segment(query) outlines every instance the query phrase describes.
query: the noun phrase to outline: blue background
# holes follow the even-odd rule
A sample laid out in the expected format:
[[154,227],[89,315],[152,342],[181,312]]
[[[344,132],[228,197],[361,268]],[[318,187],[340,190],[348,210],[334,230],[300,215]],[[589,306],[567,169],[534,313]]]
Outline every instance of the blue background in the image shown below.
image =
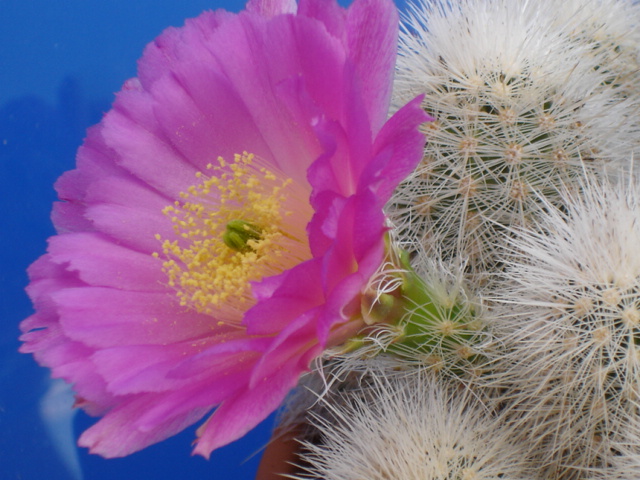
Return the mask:
[[[73,447],[69,435],[67,447],[79,453],[79,469],[68,465],[58,451],[61,441],[48,434],[40,412],[40,402],[50,386],[48,370],[38,367],[31,356],[18,354],[18,323],[33,312],[24,290],[27,283],[26,267],[45,251],[47,238],[54,233],[49,217],[51,205],[55,198],[53,184],[60,174],[74,167],[75,151],[82,142],[86,128],[98,122],[125,80],[136,75],[136,62],[146,45],[167,26],[181,26],[186,18],[196,16],[205,9],[220,8],[238,12],[245,3],[240,0],[133,0],[0,0],[0,384],[0,479],[40,480],[119,479],[167,480],[204,478],[241,480],[254,478],[262,446],[269,440],[272,418],[240,441],[214,452],[210,461],[190,455],[195,428],[123,459],[106,460]],[[73,421],[74,437],[94,422],[80,411]]]

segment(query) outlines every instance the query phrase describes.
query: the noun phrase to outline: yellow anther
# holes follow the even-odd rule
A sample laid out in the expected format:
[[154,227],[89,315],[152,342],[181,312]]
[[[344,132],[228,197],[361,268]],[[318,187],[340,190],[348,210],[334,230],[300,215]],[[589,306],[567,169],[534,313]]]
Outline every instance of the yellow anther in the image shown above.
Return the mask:
[[[256,164],[255,156],[246,153],[235,156],[232,163],[219,158],[216,166],[210,165],[206,168],[214,172],[211,177],[201,172],[195,175],[200,183],[190,187],[179,196],[184,199],[164,208],[163,213],[170,218],[176,236],[173,241],[156,234],[156,239],[162,242],[163,269],[167,275],[169,285],[176,289],[181,304],[203,313],[215,314],[221,320],[238,317],[237,312],[246,310],[252,301],[250,283],[270,275],[277,274],[303,260],[299,255],[285,255],[293,250],[303,252],[304,257],[308,255],[304,226],[286,224],[283,219],[292,213],[287,208],[288,197],[294,192],[293,181]],[[306,224],[312,213],[303,205],[302,209]],[[233,312],[226,315],[219,313],[221,309]],[[292,242],[304,245],[292,248]]]

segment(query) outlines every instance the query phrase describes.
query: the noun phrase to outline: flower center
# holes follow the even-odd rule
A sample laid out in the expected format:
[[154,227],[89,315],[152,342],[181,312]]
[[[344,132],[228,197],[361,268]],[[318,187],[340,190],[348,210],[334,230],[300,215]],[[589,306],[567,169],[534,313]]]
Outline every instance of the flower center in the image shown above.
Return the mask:
[[261,235],[262,229],[244,220],[231,220],[226,226],[226,230],[222,236],[222,239],[226,246],[239,252],[246,252],[254,249],[248,244],[250,240],[258,241],[261,240]]
[[162,242],[163,270],[167,275],[169,286],[175,288],[181,304],[195,309],[199,312],[214,315],[222,321],[239,321],[242,315],[254,302],[251,292],[250,282],[279,273],[309,258],[310,254],[305,229],[312,214],[306,190],[274,169],[267,169],[260,160],[246,153],[236,155],[230,164],[220,157],[217,165],[207,165],[211,177],[200,172],[195,176],[202,181],[180,194],[181,200],[164,209],[163,213],[171,218],[176,236],[171,240],[155,235]]

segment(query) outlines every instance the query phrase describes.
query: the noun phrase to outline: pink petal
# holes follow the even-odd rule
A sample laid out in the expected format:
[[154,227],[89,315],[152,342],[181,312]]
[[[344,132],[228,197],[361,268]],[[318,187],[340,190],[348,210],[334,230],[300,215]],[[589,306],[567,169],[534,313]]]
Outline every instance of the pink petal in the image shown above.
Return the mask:
[[[249,358],[255,359],[257,355],[252,354],[262,354],[268,347],[271,342],[270,338],[260,337],[248,337],[240,331],[236,330],[235,335],[229,335],[221,336],[210,346],[202,351],[187,358],[174,366],[169,375],[176,378],[188,377],[205,373],[210,375],[225,370],[221,365],[226,365],[230,358],[235,358],[234,362],[245,362]],[[252,355],[244,355],[248,353]]]
[[173,238],[174,233],[170,219],[157,211],[147,210],[136,205],[128,206],[102,203],[104,204],[91,204],[86,210],[85,216],[92,222],[95,229],[111,237],[117,242],[137,251],[150,253],[161,251],[161,244],[154,236],[158,234],[165,239]]
[[417,166],[417,162],[423,150],[426,139],[415,126],[434,119],[426,114],[421,107],[422,97],[417,97],[394,114],[384,126],[376,138],[374,146],[375,157],[360,180],[362,185],[368,184],[373,186],[382,203],[386,203],[399,182],[406,178]]
[[198,338],[211,334],[216,324],[215,320],[208,316],[191,312],[180,306],[175,296],[170,293],[129,292],[100,287],[67,288],[52,295],[60,316],[60,322],[65,333],[70,338],[95,348],[106,348],[115,346],[145,344],[160,344]]
[[321,311],[320,307],[308,311],[292,320],[278,335],[270,347],[260,358],[252,372],[249,388],[252,389],[265,378],[272,378],[280,369],[285,368],[289,364],[297,364],[301,372],[308,370],[309,362],[322,351],[325,345],[317,336],[317,320]]
[[278,407],[288,393],[295,385],[301,372],[300,368],[295,362],[286,365],[272,377],[264,379],[252,389],[243,391],[226,399],[217,409],[212,417],[203,425],[198,430],[199,437],[194,452],[208,458],[212,451],[241,437],[263,420]]
[[[216,375],[221,376],[222,371],[226,377],[236,370],[241,371],[247,370],[241,355],[227,354],[224,359],[207,357],[209,361],[208,366],[199,370],[183,367],[192,365],[193,360],[213,346],[231,341],[240,335],[227,333],[208,337],[201,340],[174,343],[169,345],[141,345],[121,346],[98,350],[92,358],[101,376],[107,382],[109,391],[121,395],[146,392],[174,391],[195,384],[203,385],[201,389],[212,384]],[[210,394],[208,406],[213,402]]]
[[344,40],[346,33],[346,20],[348,13],[337,2],[333,2],[321,0],[299,0],[298,15],[312,18],[321,22],[325,27],[331,36]]
[[366,110],[374,133],[378,131],[386,119],[391,93],[393,74],[395,64],[398,28],[398,14],[394,3],[383,0],[359,0],[354,2],[348,12],[347,24],[348,38],[348,46],[351,53],[351,60],[355,66]]
[[49,252],[53,261],[58,264],[67,265],[67,269],[78,273],[78,277],[88,285],[110,287],[122,290],[166,292],[166,277],[161,269],[161,261],[147,254],[143,254],[118,245],[106,237],[93,233],[79,233],[58,236],[51,238],[49,244]]
[[[320,278],[322,265],[320,260],[314,259],[295,266],[279,275],[266,278],[253,284],[253,292],[258,300],[257,304],[245,313],[244,320],[249,335],[270,335],[278,333],[297,317],[309,310],[323,303],[325,299],[323,291],[319,282],[307,282],[311,278]],[[305,289],[300,289],[300,285],[305,285]]]
[[76,158],[77,168],[62,175],[55,184],[56,191],[57,191],[61,200],[83,201],[87,186],[93,182],[97,178],[102,178],[106,176],[116,175],[124,173],[112,161],[113,153],[104,143],[101,132],[102,128],[98,125],[89,129],[84,144],[80,147]]
[[58,233],[83,232],[93,231],[94,227],[91,221],[84,217],[85,206],[77,203],[59,202],[54,202],[51,218]]
[[277,15],[286,14],[295,14],[297,9],[297,4],[295,0],[249,0],[246,6],[246,11],[253,12],[265,18],[270,18]]
[[97,423],[83,433],[78,442],[79,446],[88,447],[92,453],[96,453],[108,458],[122,457],[172,436],[202,418],[208,412],[208,408],[195,409],[178,416],[168,418],[151,429],[142,431],[128,428],[141,415],[159,401],[157,395],[148,394],[146,395],[136,396],[124,402],[106,415]]
[[[146,92],[121,92],[113,108],[103,119],[101,133],[107,146],[112,148],[116,154],[115,162],[132,174],[164,194],[174,198],[188,186],[194,183],[195,175],[197,171],[165,138],[157,123],[153,109],[153,103]],[[162,169],[157,168],[158,163],[162,165]]]

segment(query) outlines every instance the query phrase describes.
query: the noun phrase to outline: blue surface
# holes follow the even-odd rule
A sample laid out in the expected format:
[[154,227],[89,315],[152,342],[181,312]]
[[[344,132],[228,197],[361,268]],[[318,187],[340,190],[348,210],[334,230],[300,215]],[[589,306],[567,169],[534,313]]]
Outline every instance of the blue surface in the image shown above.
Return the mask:
[[[180,479],[253,479],[260,455],[247,459],[268,440],[271,421],[267,422],[239,442],[214,452],[210,461],[190,455],[194,429],[124,459],[104,460],[81,449],[59,452],[64,440],[56,439],[54,435],[64,433],[64,426],[55,428],[55,434],[48,433],[40,411],[40,403],[50,385],[48,370],[38,367],[31,356],[18,354],[18,323],[33,311],[23,290],[27,282],[25,268],[46,250],[45,239],[54,233],[48,216],[55,197],[53,183],[61,173],[74,167],[75,151],[82,142],[86,128],[98,122],[125,79],[135,75],[136,63],[145,45],[169,25],[181,26],[186,18],[195,16],[207,8],[226,8],[237,12],[244,4],[240,1],[227,1],[223,4],[200,0],[0,0],[0,220],[0,446],[0,479],[40,480],[115,479],[173,480]],[[94,421],[80,412],[73,424],[75,438]],[[69,459],[76,450],[79,454],[79,471]]]

